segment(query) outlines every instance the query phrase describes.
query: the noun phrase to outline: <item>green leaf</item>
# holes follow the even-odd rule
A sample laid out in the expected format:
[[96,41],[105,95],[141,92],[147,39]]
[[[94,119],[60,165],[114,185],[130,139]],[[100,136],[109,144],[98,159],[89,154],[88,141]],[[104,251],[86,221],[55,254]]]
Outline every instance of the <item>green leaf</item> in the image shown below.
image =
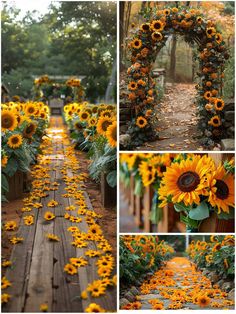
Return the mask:
[[221,219],[227,220],[230,219],[234,219],[235,215],[234,208],[230,207],[229,213],[222,212],[219,214],[217,214],[218,218]]
[[209,209],[207,204],[205,203],[207,202],[201,202],[196,208],[192,208],[189,212],[189,217],[194,220],[201,220],[205,219],[209,217]]
[[9,190],[9,184],[7,179],[5,175],[2,173],[1,178],[2,190],[4,194],[8,192]]
[[8,175],[10,177],[11,177],[15,174],[16,170],[17,172],[18,164],[15,158],[13,157],[11,157],[8,161],[8,162],[5,168],[4,169],[4,173]]
[[110,172],[109,172],[106,177],[107,183],[108,183],[110,187],[114,188],[116,186],[117,182],[117,172],[118,171],[114,170]]
[[183,204],[176,203],[175,205],[174,203],[174,207],[177,212],[181,212],[182,211],[186,212],[188,208],[188,207],[183,205]]
[[143,187],[142,180],[140,177],[139,179],[135,180],[135,185],[134,194],[138,196],[141,196],[142,194]]

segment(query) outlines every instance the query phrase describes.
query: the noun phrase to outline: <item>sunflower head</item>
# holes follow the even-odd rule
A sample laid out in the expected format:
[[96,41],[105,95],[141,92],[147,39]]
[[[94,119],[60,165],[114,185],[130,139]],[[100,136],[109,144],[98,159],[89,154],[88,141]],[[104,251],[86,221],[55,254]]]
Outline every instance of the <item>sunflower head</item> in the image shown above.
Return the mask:
[[143,23],[140,28],[142,30],[140,31],[147,32],[150,30],[150,24],[148,23]]
[[98,119],[97,128],[97,132],[100,134],[105,136],[108,128],[113,122],[113,119],[108,117],[101,117]]
[[208,124],[213,126],[214,127],[219,127],[221,124],[221,120],[219,116],[216,115],[214,116],[209,120],[211,121],[208,121]]
[[111,147],[116,147],[117,143],[117,122],[115,121],[109,126],[108,126],[106,134],[108,140],[108,144],[109,143]]
[[140,39],[136,38],[132,41],[132,47],[135,49],[140,49],[142,46],[142,41]]
[[165,24],[160,20],[155,20],[153,21],[152,21],[151,25],[151,29],[155,32],[157,31],[158,32],[162,31],[164,28]]
[[10,110],[5,110],[4,108],[1,113],[1,125],[2,131],[6,131],[9,130],[13,131],[17,126],[18,125],[17,116],[14,112]]
[[24,128],[23,133],[23,137],[26,138],[30,138],[35,134],[37,127],[38,126],[34,123],[31,123],[29,124]]
[[153,32],[152,35],[151,34],[153,40],[156,41],[161,41],[163,37],[163,36],[160,32],[156,31],[157,32]]
[[147,124],[148,123],[146,119],[147,118],[145,118],[142,116],[141,116],[137,118],[136,121],[136,125],[140,128],[144,128]]
[[222,111],[224,107],[224,101],[222,99],[218,98],[217,97],[214,101],[214,105],[216,110],[218,111]]
[[19,134],[15,134],[11,136],[10,136],[7,142],[7,143],[9,147],[14,149],[17,148],[21,147],[22,143],[23,143],[23,139],[21,135]]

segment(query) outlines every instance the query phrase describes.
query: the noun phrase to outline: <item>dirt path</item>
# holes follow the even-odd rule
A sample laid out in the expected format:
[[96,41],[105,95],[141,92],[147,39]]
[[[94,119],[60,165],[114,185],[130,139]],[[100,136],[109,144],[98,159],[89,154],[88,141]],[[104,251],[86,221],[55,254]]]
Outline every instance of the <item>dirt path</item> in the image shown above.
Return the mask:
[[137,298],[137,302],[141,303],[141,309],[144,310],[155,309],[181,309],[188,310],[211,309],[224,308],[233,309],[232,301],[227,298],[227,293],[223,292],[219,287],[212,287],[210,280],[205,277],[200,271],[197,271],[195,265],[191,264],[187,258],[183,257],[175,257],[166,263],[166,265],[159,270],[151,277],[143,283],[140,289],[140,294]]
[[165,94],[159,107],[157,110],[159,125],[157,130],[159,134],[159,138],[157,141],[146,143],[137,150],[203,150],[203,147],[200,146],[196,137],[198,135],[197,130],[197,123],[198,119],[196,113],[197,113],[197,109],[194,103],[196,92],[194,84],[184,84],[177,83],[173,84],[166,84]]
[[[23,216],[17,224],[17,236],[22,240],[13,246],[10,260],[12,264],[5,273],[6,279],[11,284],[2,291],[8,295],[9,301],[3,305],[2,312],[38,312],[43,311],[42,306],[49,312],[83,312],[91,310],[90,304],[94,303],[110,312],[116,310],[116,290],[113,280],[115,264],[115,259],[111,256],[112,248],[102,232],[103,225],[99,225],[99,215],[94,212],[94,208],[86,188],[87,174],[82,171],[80,161],[76,158],[75,153],[69,139],[61,117],[52,117],[48,134],[49,138],[48,142],[44,142],[43,151],[38,163],[32,171],[33,180],[33,189],[29,196],[24,200],[24,207]],[[107,272],[105,278],[101,271],[101,264],[96,263],[102,259],[110,260],[112,270]],[[34,222],[25,224],[30,215]],[[55,238],[48,239],[48,234],[54,235],[59,238]],[[11,232],[7,231],[10,240]],[[82,299],[81,292],[85,292]],[[99,292],[95,289],[99,286]],[[93,297],[97,292],[97,298]],[[103,283],[100,281],[106,278]]]

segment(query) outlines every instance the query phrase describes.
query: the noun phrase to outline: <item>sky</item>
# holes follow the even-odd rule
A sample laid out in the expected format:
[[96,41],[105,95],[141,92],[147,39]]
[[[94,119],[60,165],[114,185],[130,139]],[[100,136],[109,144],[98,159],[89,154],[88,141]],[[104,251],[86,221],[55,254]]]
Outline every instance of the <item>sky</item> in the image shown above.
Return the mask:
[[12,5],[21,10],[21,15],[22,17],[27,13],[25,12],[30,11],[37,10],[39,13],[39,15],[45,14],[48,10],[48,7],[52,1],[50,0],[7,0],[6,2]]

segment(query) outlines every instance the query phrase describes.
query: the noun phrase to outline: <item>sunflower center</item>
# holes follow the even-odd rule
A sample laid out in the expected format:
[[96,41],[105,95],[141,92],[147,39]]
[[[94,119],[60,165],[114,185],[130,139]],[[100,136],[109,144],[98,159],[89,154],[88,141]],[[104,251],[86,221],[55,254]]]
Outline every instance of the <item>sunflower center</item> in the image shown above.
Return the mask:
[[216,195],[219,199],[223,200],[228,198],[227,197],[229,196],[229,189],[227,185],[224,181],[220,180],[217,180],[215,187],[216,186],[217,188]]
[[18,144],[19,140],[18,137],[13,137],[12,140],[12,144]]
[[166,170],[166,166],[164,165],[162,165],[160,169],[161,172],[165,172]]
[[103,131],[107,131],[108,126],[112,124],[111,123],[110,121],[104,121],[102,125],[102,127]]
[[149,25],[148,24],[144,24],[143,26],[143,30],[149,30]]
[[135,43],[135,46],[139,46],[139,41],[135,41],[134,45]]
[[217,124],[219,122],[218,119],[214,118],[216,119],[213,119],[213,123]]
[[33,113],[35,111],[33,107],[30,107],[28,110],[29,113]]
[[154,25],[155,30],[156,29],[159,29],[161,26],[162,25],[158,22],[157,21]]
[[12,126],[13,124],[13,118],[12,120],[11,116],[6,116],[4,117],[3,117],[2,121],[2,125],[4,128],[8,128]]
[[217,107],[221,107],[222,103],[221,102],[217,102]]
[[200,182],[200,179],[197,173],[190,171],[188,171],[184,173],[178,178],[177,184],[181,191],[186,192],[190,192],[196,189],[196,188]]

